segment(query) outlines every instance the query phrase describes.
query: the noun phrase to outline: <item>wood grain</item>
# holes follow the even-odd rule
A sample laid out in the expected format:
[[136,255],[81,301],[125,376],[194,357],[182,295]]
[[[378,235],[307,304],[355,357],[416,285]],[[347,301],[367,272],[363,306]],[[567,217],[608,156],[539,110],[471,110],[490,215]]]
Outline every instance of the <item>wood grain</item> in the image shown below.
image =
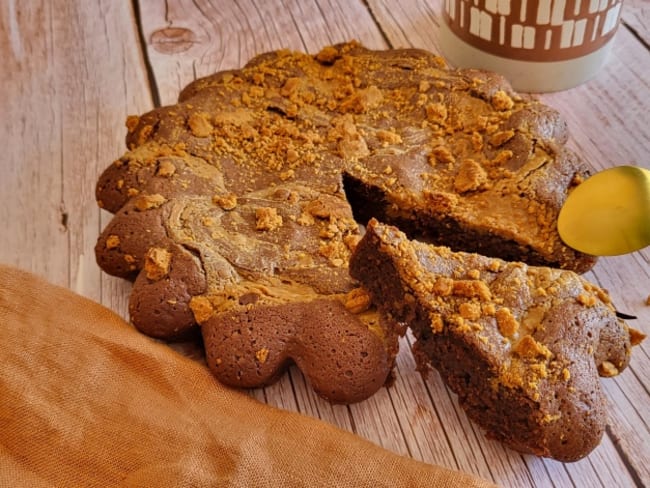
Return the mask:
[[[373,49],[414,46],[438,52],[440,0],[361,1],[331,0],[218,1],[188,0],[117,2],[102,0],[66,2],[22,2],[10,0],[0,4],[1,108],[0,199],[0,261],[27,269],[103,303],[125,315],[130,285],[101,273],[95,263],[93,249],[96,237],[111,216],[96,209],[93,187],[100,172],[124,151],[124,120],[127,114],[143,113],[156,104],[174,104],[180,89],[192,80],[219,70],[238,68],[258,53],[286,47],[313,53],[328,44],[356,39]],[[424,379],[416,371],[409,347],[413,337],[403,337],[393,386],[382,390],[365,402],[348,406],[332,405],[316,396],[296,367],[274,385],[249,392],[252,396],[271,405],[316,417],[366,438],[397,453],[423,461],[470,472],[507,486],[650,486],[650,343],[637,347],[629,369],[619,377],[602,382],[610,402],[610,425],[601,446],[585,459],[570,465],[519,454],[489,439],[467,417],[435,371]],[[625,162],[650,167],[650,72],[648,0],[628,0],[625,5],[622,25],[615,41],[613,57],[595,80],[569,91],[544,95],[540,98],[561,111],[571,127],[571,146],[598,169]],[[587,278],[609,289],[618,308],[639,318],[630,324],[650,333],[650,308],[644,303],[650,292],[650,249],[627,256],[602,259]]]
[[108,222],[107,215],[99,211],[94,199],[94,188],[99,173],[124,151],[124,120],[128,113],[142,112],[152,107],[131,9],[128,3],[107,1],[99,2],[17,2],[2,2],[1,20],[3,68],[0,72],[0,105],[3,115],[0,162],[4,174],[0,182],[0,221],[3,225],[0,248],[0,261],[17,265],[107,304],[124,315],[128,284],[109,277],[99,271],[95,262],[93,248],[99,230]]
[[[625,0],[621,16],[623,26],[631,31],[634,35],[638,37],[639,41],[644,44],[646,48],[650,48],[650,3],[646,0]],[[645,56],[646,74],[650,69],[650,65],[648,59],[649,54]],[[644,62],[640,58],[639,62]],[[648,81],[647,76],[645,81]]]

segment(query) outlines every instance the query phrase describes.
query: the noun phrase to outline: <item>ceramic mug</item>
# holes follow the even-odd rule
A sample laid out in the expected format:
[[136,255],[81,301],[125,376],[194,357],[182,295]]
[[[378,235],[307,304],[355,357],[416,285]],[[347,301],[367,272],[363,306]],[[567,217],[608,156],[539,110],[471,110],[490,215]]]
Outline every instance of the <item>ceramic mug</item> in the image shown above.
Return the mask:
[[566,89],[584,82],[595,76],[603,65],[611,48],[613,39],[619,23],[623,0],[443,0],[443,20],[441,28],[441,45],[443,53],[453,66],[485,69],[498,72],[504,75],[517,91],[546,92]]

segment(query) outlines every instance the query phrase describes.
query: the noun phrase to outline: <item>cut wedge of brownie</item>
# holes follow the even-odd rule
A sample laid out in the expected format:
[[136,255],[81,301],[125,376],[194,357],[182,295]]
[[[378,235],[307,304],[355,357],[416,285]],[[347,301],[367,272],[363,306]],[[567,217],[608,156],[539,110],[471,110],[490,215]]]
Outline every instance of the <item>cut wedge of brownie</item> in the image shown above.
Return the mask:
[[458,395],[459,402],[470,418],[486,430],[487,435],[520,451],[567,461],[574,461],[588,454],[600,442],[607,420],[605,397],[601,389],[599,376],[615,376],[627,366],[632,345],[641,341],[643,336],[618,318],[606,292],[573,272],[506,261],[470,253],[453,252],[449,249],[409,240],[399,229],[371,220],[351,260],[350,272],[369,292],[373,300],[393,322],[408,324],[416,339],[413,350],[420,369],[425,373],[431,366],[438,370],[446,384]]

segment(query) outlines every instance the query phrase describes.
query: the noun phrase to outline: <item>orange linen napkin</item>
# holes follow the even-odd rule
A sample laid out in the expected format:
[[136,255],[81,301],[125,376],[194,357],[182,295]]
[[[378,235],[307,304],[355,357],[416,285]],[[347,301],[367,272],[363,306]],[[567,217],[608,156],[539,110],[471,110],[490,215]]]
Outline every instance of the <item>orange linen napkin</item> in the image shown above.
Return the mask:
[[56,287],[22,271],[0,265],[0,486],[70,486],[215,487],[219,486],[268,487],[316,486],[387,487],[425,486],[434,487],[484,487],[493,485],[465,474],[425,464],[390,453],[354,435],[317,420],[262,404],[244,394],[221,386],[203,366],[142,335],[109,310],[62,288]]

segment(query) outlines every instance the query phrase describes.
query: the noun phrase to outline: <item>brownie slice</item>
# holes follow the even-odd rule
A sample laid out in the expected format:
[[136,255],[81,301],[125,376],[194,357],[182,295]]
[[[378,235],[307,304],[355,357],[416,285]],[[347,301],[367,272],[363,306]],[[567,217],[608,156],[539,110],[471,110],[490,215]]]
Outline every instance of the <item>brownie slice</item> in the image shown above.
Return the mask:
[[409,240],[399,229],[371,220],[350,262],[350,273],[362,283],[384,314],[396,323],[407,323],[416,338],[413,349],[420,371],[436,368],[445,382],[458,396],[459,402],[470,418],[486,430],[488,437],[499,440],[517,450],[563,461],[574,461],[585,456],[599,444],[606,425],[606,402],[598,376],[615,376],[627,366],[632,346],[644,337],[618,318],[606,292],[571,271],[532,266],[469,253],[453,252],[446,248]]

